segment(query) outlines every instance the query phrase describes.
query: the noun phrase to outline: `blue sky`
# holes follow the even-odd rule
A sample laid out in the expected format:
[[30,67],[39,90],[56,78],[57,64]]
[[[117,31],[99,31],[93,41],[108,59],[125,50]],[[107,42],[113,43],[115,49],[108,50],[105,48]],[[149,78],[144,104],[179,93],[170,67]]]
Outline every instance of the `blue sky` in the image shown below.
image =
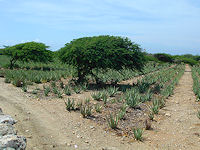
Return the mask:
[[174,54],[183,54],[185,53],[200,54],[200,0],[0,0],[0,48],[3,45],[14,45],[22,42],[33,41],[43,42],[47,45],[49,45],[51,50],[57,50],[65,45],[64,44],[74,39],[86,36],[105,35],[112,35],[128,37],[133,41],[141,45],[146,51],[151,53],[162,52]]

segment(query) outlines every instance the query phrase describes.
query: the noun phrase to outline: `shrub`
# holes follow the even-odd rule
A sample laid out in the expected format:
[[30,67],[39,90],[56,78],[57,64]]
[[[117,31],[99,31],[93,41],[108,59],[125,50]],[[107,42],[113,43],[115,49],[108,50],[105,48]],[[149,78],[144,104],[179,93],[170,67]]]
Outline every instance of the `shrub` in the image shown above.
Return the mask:
[[156,53],[158,54],[154,54],[154,57],[158,59],[160,61],[172,63],[173,61],[173,57],[171,55],[163,53]]

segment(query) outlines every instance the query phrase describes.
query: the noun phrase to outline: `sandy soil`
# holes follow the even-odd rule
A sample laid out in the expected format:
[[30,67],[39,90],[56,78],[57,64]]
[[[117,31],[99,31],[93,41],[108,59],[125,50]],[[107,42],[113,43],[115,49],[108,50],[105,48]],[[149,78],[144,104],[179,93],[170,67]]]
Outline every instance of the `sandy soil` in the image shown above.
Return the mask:
[[167,150],[194,150],[200,150],[200,121],[197,117],[197,112],[200,108],[200,104],[197,102],[195,102],[196,98],[192,90],[193,82],[191,74],[191,70],[187,64],[186,66],[186,70],[174,92],[174,95],[167,99],[166,107],[162,109],[156,119],[158,121],[153,124],[154,131],[148,131],[147,135],[148,139],[145,143],[150,144],[158,149]]
[[89,150],[97,150],[110,149],[114,150],[121,149],[149,149],[149,147],[144,144],[140,142],[132,141],[116,136],[113,132],[110,133],[102,127],[97,125],[94,121],[87,119],[83,119],[80,115],[80,113],[72,112],[71,113],[65,110],[65,106],[63,100],[59,99],[50,101],[44,100],[31,99],[25,96],[19,88],[15,88],[13,85],[4,83],[4,79],[0,78],[0,106],[6,114],[10,114],[14,118],[18,120],[16,127],[20,133],[17,134],[27,136],[28,144],[27,150],[68,150],[72,149]]
[[195,96],[192,91],[192,84],[193,84],[190,67],[186,66],[186,71],[181,79],[179,84],[175,90],[175,94],[167,100],[166,107],[161,110],[159,115],[158,115],[153,123],[153,130],[144,132],[144,142],[136,142],[136,141],[116,136],[114,133],[106,131],[102,126],[98,126],[94,121],[87,119],[83,119],[80,115],[80,113],[72,112],[71,113],[65,110],[65,106],[63,100],[58,99],[56,100],[41,100],[28,97],[22,93],[21,89],[17,88],[10,84],[5,84],[4,79],[0,78],[0,106],[6,114],[10,114],[14,118],[18,120],[16,127],[21,135],[27,136],[28,143],[27,150],[68,150],[72,149],[89,150],[101,150],[105,149],[114,150],[120,149],[121,150],[130,150],[170,149],[200,149],[200,121],[196,116],[199,105],[195,100]]

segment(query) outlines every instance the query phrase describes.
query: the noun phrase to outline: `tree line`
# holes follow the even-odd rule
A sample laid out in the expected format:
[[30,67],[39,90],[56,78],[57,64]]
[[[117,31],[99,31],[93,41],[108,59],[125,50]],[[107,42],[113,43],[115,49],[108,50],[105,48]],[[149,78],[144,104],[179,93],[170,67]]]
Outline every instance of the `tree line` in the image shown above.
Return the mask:
[[73,40],[67,44],[59,50],[55,52],[50,51],[46,45],[44,43],[32,42],[23,43],[12,46],[7,46],[0,50],[0,55],[5,55],[9,56],[10,64],[9,63],[10,69],[13,69],[15,64],[17,61],[28,62],[30,61],[47,63],[53,61],[56,56],[64,63],[70,64],[76,68],[77,72],[78,82],[84,81],[87,75],[91,75],[95,77],[94,70],[96,73],[100,69],[106,69],[110,68],[112,69],[119,70],[125,67],[126,68],[141,70],[146,62],[150,61],[176,63],[188,63],[191,65],[195,65],[200,61],[200,56],[194,56],[190,54],[184,55],[179,55],[173,56],[165,53],[151,54],[144,52],[142,48],[137,44],[131,41],[130,39],[118,36],[114,36],[104,35],[106,36],[101,36],[85,37]]

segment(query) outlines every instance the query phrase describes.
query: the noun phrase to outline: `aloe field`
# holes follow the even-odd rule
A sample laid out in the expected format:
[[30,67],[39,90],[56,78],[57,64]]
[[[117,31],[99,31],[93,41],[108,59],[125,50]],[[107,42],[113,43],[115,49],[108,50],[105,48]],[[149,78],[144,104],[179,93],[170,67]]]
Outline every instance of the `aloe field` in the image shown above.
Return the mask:
[[[20,62],[16,62],[14,69],[8,69],[9,59],[7,56],[0,55],[0,76],[5,85],[16,89],[25,96],[29,98],[36,107],[44,107],[45,109],[49,108],[54,114],[56,117],[56,112],[62,114],[62,119],[71,120],[64,115],[76,117],[72,121],[82,122],[86,129],[88,127],[95,132],[95,136],[99,136],[96,132],[105,132],[116,137],[120,137],[120,141],[124,141],[124,146],[117,146],[121,148],[127,148],[127,142],[132,140],[133,147],[136,141],[139,141],[139,145],[135,146],[144,148],[148,145],[153,145],[149,142],[149,138],[153,138],[150,141],[155,142],[154,136],[157,132],[159,138],[161,138],[158,128],[162,126],[162,122],[165,122],[167,116],[174,119],[171,113],[166,113],[165,111],[168,107],[173,106],[172,99],[177,99],[176,89],[180,86],[179,81],[182,84],[184,76],[191,71],[191,78],[193,81],[191,89],[193,90],[195,99],[192,103],[199,103],[200,95],[200,70],[198,65],[190,66],[183,63],[172,63],[166,62],[148,61],[141,70],[126,68],[120,70],[110,69],[106,69],[93,70],[93,75],[86,75],[87,82],[77,83],[77,69],[71,65],[61,62],[57,59],[50,63]],[[81,144],[81,140],[78,140],[79,144],[86,148],[91,141],[93,140],[89,138]],[[81,136],[80,134],[76,134],[73,128],[74,124],[70,124],[71,136]],[[64,146],[58,145],[54,146],[60,149],[64,149],[67,147],[72,147],[73,143]],[[194,114],[197,119],[199,118],[199,110]],[[100,135],[101,142],[105,142]],[[94,79],[98,76],[98,82]],[[92,150],[96,148],[89,146]],[[178,100],[177,104],[182,102]],[[89,131],[84,131],[88,134],[89,134]],[[162,145],[165,142],[161,140]],[[83,129],[79,129],[80,133]],[[33,138],[34,140],[38,140],[37,138]],[[54,127],[57,124],[53,123]],[[36,133],[32,132],[33,136]],[[43,147],[48,147],[52,144]]]

